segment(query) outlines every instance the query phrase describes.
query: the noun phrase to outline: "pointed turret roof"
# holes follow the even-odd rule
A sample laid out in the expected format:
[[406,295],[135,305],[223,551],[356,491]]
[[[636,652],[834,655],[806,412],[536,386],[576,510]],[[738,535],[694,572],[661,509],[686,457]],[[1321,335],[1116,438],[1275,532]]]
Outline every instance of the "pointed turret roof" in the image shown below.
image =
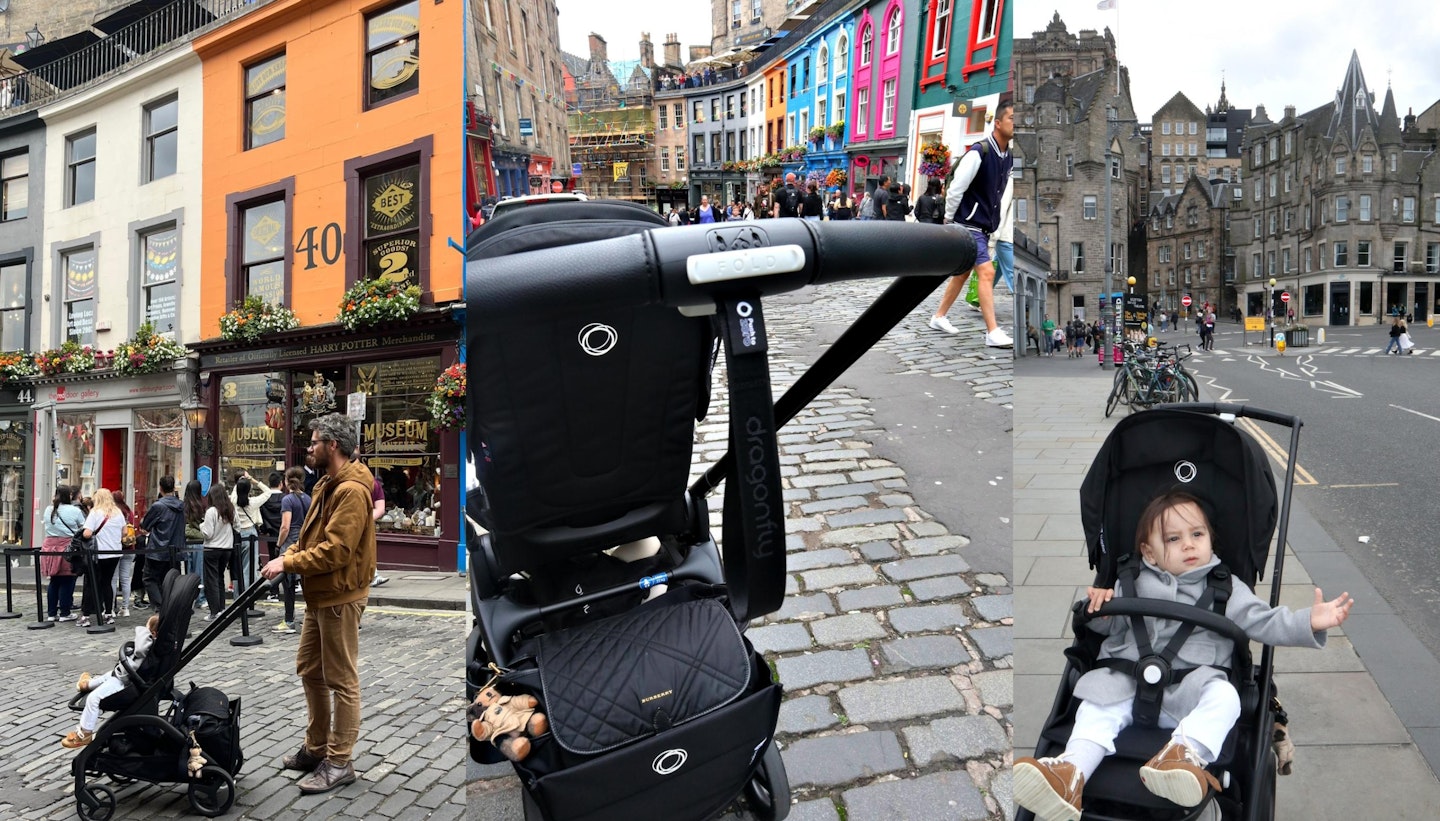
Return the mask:
[[1392,88],[1387,87],[1386,93],[1380,115],[1380,128],[1377,136],[1381,143],[1395,143],[1400,141],[1402,137],[1398,112],[1394,97]]
[[1357,52],[1353,51],[1341,88],[1337,92],[1335,106],[1326,135],[1329,139],[1346,138],[1349,146],[1358,144],[1361,132],[1368,125],[1375,134],[1379,133],[1380,119],[1374,108],[1370,91],[1366,85]]
[[1219,99],[1214,109],[1214,113],[1223,113],[1229,110],[1231,106],[1227,98],[1225,81],[1222,78],[1222,81]]

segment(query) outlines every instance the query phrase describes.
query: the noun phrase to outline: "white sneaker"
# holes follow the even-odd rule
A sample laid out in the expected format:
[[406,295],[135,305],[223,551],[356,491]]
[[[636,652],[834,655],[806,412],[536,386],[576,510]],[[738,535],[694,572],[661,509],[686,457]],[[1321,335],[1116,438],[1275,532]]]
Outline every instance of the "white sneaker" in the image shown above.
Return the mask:
[[932,316],[928,324],[930,328],[936,330],[951,334],[959,334],[960,332],[945,316]]
[[1013,347],[1013,339],[1006,333],[1004,329],[998,327],[984,334],[985,345],[989,347],[1006,348]]

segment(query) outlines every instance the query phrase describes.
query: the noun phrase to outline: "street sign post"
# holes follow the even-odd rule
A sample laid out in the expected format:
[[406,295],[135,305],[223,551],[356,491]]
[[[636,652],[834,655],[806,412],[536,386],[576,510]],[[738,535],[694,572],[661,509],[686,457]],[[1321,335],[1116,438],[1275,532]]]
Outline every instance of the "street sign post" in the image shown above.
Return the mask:
[[1283,291],[1280,296],[1281,302],[1288,303],[1292,297],[1288,291]]

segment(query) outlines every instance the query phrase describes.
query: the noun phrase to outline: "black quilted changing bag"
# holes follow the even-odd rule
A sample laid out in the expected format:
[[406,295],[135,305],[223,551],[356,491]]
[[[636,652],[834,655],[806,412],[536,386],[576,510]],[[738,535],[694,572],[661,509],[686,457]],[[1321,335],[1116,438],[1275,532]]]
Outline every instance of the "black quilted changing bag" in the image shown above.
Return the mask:
[[722,598],[689,598],[681,590],[621,615],[539,637],[529,646],[534,668],[513,670],[503,681],[537,692],[550,722],[550,732],[535,741],[531,755],[517,765],[532,801],[541,805],[546,818],[591,821],[653,817],[702,818],[726,806],[744,787],[770,740],[778,714],[782,688],[771,681],[769,668],[740,632]]

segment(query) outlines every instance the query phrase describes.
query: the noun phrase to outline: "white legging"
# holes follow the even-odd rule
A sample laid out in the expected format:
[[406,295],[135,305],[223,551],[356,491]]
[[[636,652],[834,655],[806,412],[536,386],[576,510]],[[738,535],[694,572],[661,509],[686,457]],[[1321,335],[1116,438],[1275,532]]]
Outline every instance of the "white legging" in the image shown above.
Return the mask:
[[[1159,720],[1160,727],[1174,730],[1171,738],[1180,739],[1182,735],[1207,763],[1212,762],[1240,715],[1240,702],[1234,686],[1222,679],[1216,679],[1203,686],[1197,706],[1178,723],[1162,710]],[[1133,698],[1111,704],[1097,705],[1082,701],[1078,708],[1070,742],[1087,741],[1105,749],[1107,756],[1115,753],[1114,740],[1132,721]],[[1083,772],[1087,780],[1094,772]]]
[[100,676],[90,682],[91,688],[85,700],[85,704],[79,724],[81,729],[88,734],[96,731],[101,710],[100,703],[107,697],[123,690],[125,686],[124,682],[112,673]]

